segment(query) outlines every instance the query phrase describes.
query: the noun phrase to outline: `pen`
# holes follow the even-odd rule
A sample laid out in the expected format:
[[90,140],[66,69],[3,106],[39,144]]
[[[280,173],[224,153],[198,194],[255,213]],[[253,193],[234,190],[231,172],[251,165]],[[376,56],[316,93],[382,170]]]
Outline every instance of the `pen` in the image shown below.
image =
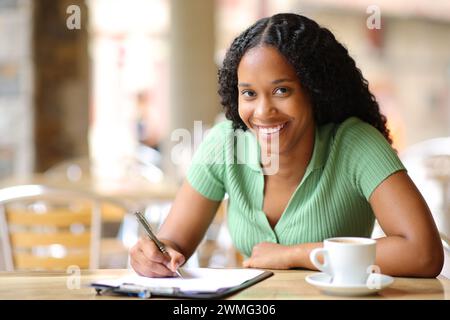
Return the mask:
[[[144,228],[148,236],[155,244],[160,251],[164,254],[169,255],[169,254],[166,249],[164,244],[159,240],[153,232],[149,224],[142,213],[136,210],[135,214],[137,218],[140,223]],[[176,270],[176,274],[181,278],[183,278],[179,270]]]

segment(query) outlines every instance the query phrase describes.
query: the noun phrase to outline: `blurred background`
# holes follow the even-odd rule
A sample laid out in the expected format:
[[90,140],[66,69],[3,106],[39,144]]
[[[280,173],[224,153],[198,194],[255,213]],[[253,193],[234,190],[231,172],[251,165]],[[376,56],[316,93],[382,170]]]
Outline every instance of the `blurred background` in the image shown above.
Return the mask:
[[[431,208],[443,238],[448,240],[450,229],[450,3],[446,0],[375,1],[355,0],[33,0],[0,0],[0,233],[1,239],[0,270],[27,269],[63,269],[72,264],[85,268],[128,268],[128,249],[135,243],[140,231],[131,212],[141,209],[156,229],[164,219],[190,161],[191,153],[174,153],[174,145],[180,142],[176,129],[184,129],[194,147],[208,128],[223,118],[217,94],[217,72],[226,50],[233,38],[259,18],[282,12],[292,12],[306,15],[331,30],[348,49],[362,71],[388,120],[395,147]],[[242,258],[234,251],[226,229],[224,202],[202,244],[188,263],[192,266],[238,266]],[[369,22],[381,16],[379,29]],[[201,125],[194,127],[194,121],[201,121]],[[374,235],[383,233],[375,227]]]

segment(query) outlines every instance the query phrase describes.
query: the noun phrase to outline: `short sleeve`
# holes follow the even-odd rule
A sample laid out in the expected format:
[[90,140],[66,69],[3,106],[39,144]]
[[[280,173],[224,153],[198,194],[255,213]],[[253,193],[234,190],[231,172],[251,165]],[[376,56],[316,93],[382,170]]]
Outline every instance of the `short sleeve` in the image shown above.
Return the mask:
[[224,176],[225,167],[224,158],[225,138],[227,126],[227,120],[214,126],[208,133],[195,152],[194,156],[187,172],[187,180],[193,188],[208,199],[216,201],[221,201],[225,195]]
[[378,185],[391,175],[397,171],[406,170],[404,166],[394,150],[382,134],[375,128],[369,124],[357,118],[351,118],[343,123],[339,129],[341,142],[341,152],[343,152],[345,169],[355,188],[368,200]]

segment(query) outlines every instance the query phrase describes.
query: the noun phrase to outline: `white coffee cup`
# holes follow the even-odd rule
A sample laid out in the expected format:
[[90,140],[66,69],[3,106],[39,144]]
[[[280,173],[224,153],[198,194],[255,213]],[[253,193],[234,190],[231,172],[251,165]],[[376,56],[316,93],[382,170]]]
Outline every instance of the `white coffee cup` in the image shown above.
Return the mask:
[[[357,285],[366,284],[368,277],[373,270],[376,254],[376,242],[374,239],[353,237],[338,237],[324,240],[324,247],[312,250],[310,254],[310,259],[314,266],[332,277],[332,284],[339,285]],[[318,259],[319,254],[323,256],[324,261],[322,264]]]

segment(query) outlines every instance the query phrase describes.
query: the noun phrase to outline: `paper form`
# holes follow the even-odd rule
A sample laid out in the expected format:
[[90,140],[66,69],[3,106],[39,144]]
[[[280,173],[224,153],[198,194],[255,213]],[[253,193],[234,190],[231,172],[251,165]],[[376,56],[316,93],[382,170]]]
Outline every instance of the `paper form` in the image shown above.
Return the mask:
[[264,270],[250,269],[224,269],[202,268],[182,268],[183,279],[177,278],[153,278],[145,277],[134,274],[114,279],[107,279],[94,282],[97,285],[111,286],[116,287],[126,283],[148,287],[168,288],[175,287],[184,292],[215,292],[219,289],[224,288],[229,288],[237,286],[264,273]]

